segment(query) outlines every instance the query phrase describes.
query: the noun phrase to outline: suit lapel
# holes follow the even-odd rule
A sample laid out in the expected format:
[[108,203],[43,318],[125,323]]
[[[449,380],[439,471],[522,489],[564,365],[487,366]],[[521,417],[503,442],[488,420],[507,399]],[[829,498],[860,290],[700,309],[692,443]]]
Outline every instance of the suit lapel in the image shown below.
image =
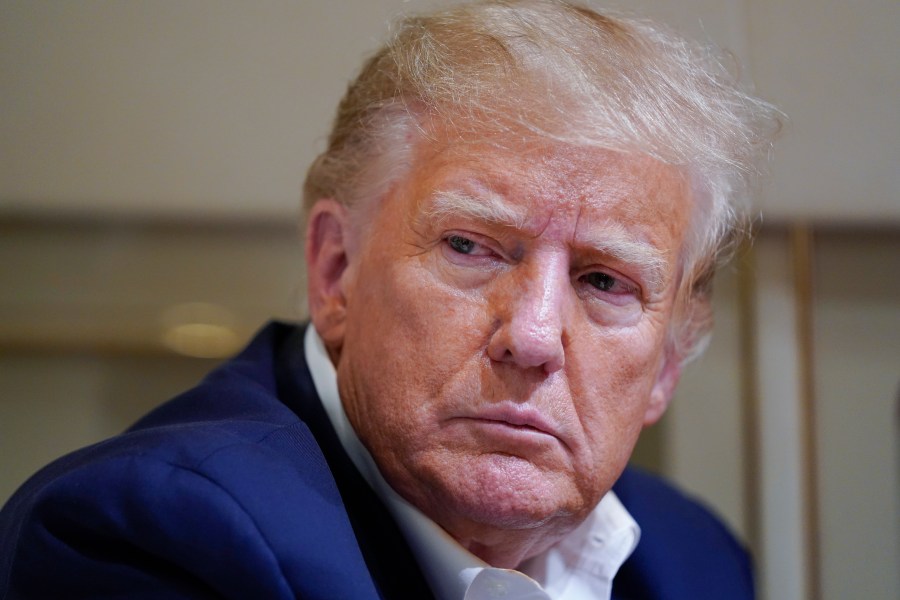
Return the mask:
[[287,331],[277,343],[275,371],[279,398],[304,421],[312,432],[325,457],[336,483],[364,558],[381,596],[386,600],[405,598],[433,598],[433,594],[425,581],[420,569],[403,536],[387,509],[355,467],[343,448],[317,395],[303,352],[304,329],[294,328]]

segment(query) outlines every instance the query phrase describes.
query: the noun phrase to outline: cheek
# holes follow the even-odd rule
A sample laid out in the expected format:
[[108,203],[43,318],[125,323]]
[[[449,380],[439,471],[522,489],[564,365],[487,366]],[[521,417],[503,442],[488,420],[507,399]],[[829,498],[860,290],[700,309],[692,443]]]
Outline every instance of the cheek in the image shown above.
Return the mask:
[[347,336],[344,350],[349,376],[354,382],[352,397],[358,398],[361,412],[369,413],[365,419],[383,424],[394,423],[392,429],[404,427],[409,421],[426,422],[430,413],[439,408],[443,386],[478,361],[484,343],[479,334],[482,311],[479,303],[439,285],[428,272],[420,268],[411,260],[395,261],[389,269],[364,268],[360,273],[379,273],[375,279],[361,276],[357,279],[348,314]]
[[630,453],[631,445],[627,442],[634,442],[642,428],[644,417],[661,359],[660,343],[656,341],[656,336],[649,336],[633,330],[627,333],[619,330],[601,335],[601,340],[593,343],[593,351],[583,351],[579,354],[590,358],[579,362],[583,375],[577,379],[573,393],[576,398],[581,398],[577,410],[590,446],[605,448],[609,451]]
[[390,285],[383,288],[384,296],[379,301],[390,306],[395,316],[393,325],[403,332],[404,340],[419,361],[427,359],[438,367],[444,363],[455,364],[471,358],[476,349],[486,345],[485,332],[490,316],[487,303],[480,293],[462,291],[444,281],[430,266],[426,256],[404,269],[398,269],[392,274]]

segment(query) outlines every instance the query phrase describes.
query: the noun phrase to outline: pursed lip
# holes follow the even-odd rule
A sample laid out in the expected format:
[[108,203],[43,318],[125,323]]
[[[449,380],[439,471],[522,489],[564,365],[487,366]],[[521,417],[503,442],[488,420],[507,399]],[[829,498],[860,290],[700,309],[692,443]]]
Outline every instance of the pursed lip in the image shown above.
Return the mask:
[[562,440],[562,435],[560,429],[540,411],[531,406],[504,402],[482,407],[470,413],[462,415],[459,418],[510,426],[519,429],[529,429]]

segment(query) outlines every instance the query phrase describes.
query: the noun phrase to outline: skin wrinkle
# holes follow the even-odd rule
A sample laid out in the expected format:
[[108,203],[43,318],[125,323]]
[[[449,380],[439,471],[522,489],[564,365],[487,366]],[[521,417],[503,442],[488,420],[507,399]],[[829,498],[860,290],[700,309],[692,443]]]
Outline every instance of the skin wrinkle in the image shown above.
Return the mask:
[[[574,236],[572,244],[589,248],[595,252],[635,266],[644,272],[644,278],[655,292],[664,285],[663,274],[665,267],[665,253],[659,251],[645,242],[638,240],[619,223],[608,221],[588,232]],[[527,217],[506,204],[501,195],[489,191],[481,197],[476,198],[464,192],[453,190],[441,190],[434,194],[423,209],[421,217],[438,221],[454,216],[458,217],[462,216],[491,223],[501,227],[513,229],[523,229]],[[576,222],[575,232],[581,231]]]
[[[372,212],[369,235],[353,245],[341,283],[342,321],[313,312],[313,320],[336,362],[340,394],[351,423],[391,486],[465,546],[493,565],[512,567],[550,546],[580,523],[620,475],[642,426],[661,415],[671,391],[656,376],[663,371],[665,334],[672,309],[675,260],[683,240],[690,203],[675,171],[650,159],[564,145],[507,142],[503,151],[496,144],[456,143],[443,139],[417,144],[411,175],[396,184]],[[491,255],[485,261],[451,253],[443,239],[469,217],[428,218],[428,202],[455,182],[472,180],[497,193],[514,212],[528,216],[524,226],[500,235],[505,228],[482,222],[475,233],[522,247],[522,257],[512,260]],[[648,304],[626,295],[623,307],[610,302],[579,278],[583,269],[610,261],[616,270],[628,268],[622,260],[572,242],[588,232],[619,223],[643,244],[655,248],[664,262],[665,288]],[[479,411],[534,410],[553,428],[554,435],[482,420]]]

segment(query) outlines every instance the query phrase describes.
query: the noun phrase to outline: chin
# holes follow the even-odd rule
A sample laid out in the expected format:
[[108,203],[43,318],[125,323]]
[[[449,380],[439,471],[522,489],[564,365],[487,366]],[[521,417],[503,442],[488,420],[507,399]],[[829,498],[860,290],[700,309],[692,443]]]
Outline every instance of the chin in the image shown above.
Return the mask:
[[460,480],[453,478],[443,481],[441,487],[448,498],[443,503],[465,520],[498,529],[530,529],[540,527],[555,519],[569,519],[588,512],[590,508],[570,477],[565,474],[545,470],[520,457],[500,454],[480,455],[467,465]]

